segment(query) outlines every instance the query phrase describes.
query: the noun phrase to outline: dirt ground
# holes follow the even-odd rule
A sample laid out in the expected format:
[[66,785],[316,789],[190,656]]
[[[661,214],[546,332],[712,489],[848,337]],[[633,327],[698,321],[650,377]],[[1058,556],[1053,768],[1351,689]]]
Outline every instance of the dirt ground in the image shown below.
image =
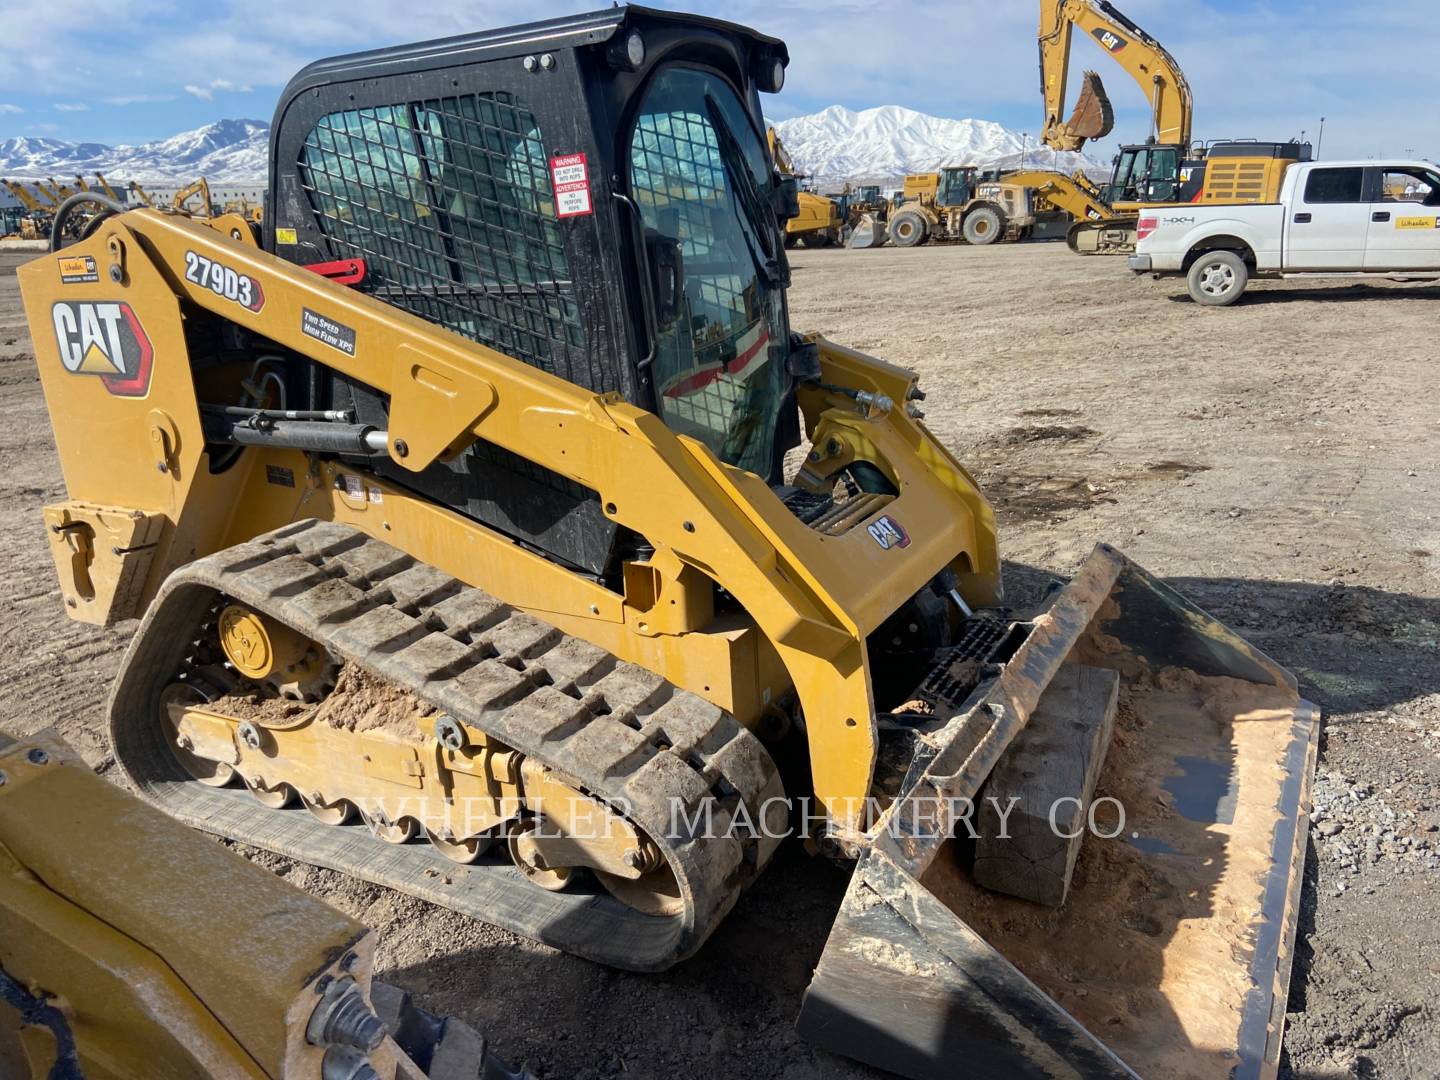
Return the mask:
[[[1424,285],[1263,283],[1236,309],[1206,311],[1186,301],[1182,283],[1131,278],[1119,259],[1079,259],[1057,244],[794,254],[793,323],[920,371],[930,425],[973,469],[998,506],[1004,551],[1016,580],[1073,572],[1095,541],[1111,541],[1289,666],[1326,716],[1282,1076],[1312,1078],[1440,1075],[1435,999],[1440,980],[1440,544],[1433,522],[1440,448],[1434,323],[1440,289]],[[878,1074],[808,1047],[790,1026],[845,884],[843,870],[788,848],[696,958],[660,977],[611,972],[379,888],[264,855],[265,864],[377,928],[381,972],[436,1012],[458,1014],[484,1028],[503,1054],[548,1078],[869,1077]],[[65,620],[40,523],[40,506],[64,495],[12,269],[26,256],[0,254],[0,592],[0,726],[22,733],[52,723],[99,769],[110,768],[101,726],[105,693],[130,627],[102,631]]]

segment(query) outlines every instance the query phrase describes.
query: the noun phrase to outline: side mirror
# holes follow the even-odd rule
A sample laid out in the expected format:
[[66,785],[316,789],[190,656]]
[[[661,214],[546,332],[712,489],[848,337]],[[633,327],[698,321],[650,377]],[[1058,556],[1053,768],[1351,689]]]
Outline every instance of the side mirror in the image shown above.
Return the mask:
[[651,288],[654,299],[657,328],[663,331],[679,317],[684,307],[684,279],[683,256],[679,240],[672,236],[666,236],[653,229],[646,228],[645,243],[651,278]]
[[773,190],[772,203],[776,217],[781,224],[798,216],[800,211],[798,198],[799,190],[798,180],[794,177],[783,177]]

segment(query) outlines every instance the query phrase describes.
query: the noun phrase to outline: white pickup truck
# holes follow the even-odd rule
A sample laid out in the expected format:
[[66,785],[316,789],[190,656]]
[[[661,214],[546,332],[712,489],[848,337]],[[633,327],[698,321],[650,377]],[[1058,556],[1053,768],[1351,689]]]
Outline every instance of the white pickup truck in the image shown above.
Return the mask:
[[1253,277],[1397,275],[1414,278],[1440,274],[1440,167],[1424,161],[1327,161],[1290,164],[1283,179],[1278,203],[1209,206],[1200,204],[1141,209],[1138,224],[1136,253],[1128,260],[1131,271],[1155,275],[1186,275],[1190,296],[1201,305],[1224,306],[1237,300]]

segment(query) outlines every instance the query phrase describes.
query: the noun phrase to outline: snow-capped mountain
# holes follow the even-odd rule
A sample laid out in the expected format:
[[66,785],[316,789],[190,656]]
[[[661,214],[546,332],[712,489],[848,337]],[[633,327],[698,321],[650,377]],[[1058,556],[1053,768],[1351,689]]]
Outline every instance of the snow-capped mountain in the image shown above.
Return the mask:
[[204,175],[211,183],[262,184],[266,181],[269,124],[248,119],[226,119],[164,139],[136,146],[70,142],[56,139],[23,137],[0,140],[0,175],[15,179],[100,172],[121,180],[188,181]]
[[1102,162],[1080,153],[1055,153],[990,120],[940,118],[896,105],[853,111],[837,105],[812,114],[781,121],[775,125],[797,171],[813,178],[817,185],[827,187],[848,181],[897,182],[908,173],[933,171],[947,165],[1053,168],[1068,173],[1082,167],[1093,176],[1109,172]]
[[[1025,165],[1069,172],[1083,166],[1093,178],[1109,172],[1099,160],[1076,153],[1054,153],[998,124],[984,120],[940,118],[895,105],[857,111],[833,105],[817,113],[775,124],[798,171],[812,178],[817,187],[839,186],[847,181],[897,183],[906,173],[932,171],[942,166],[971,164],[1015,168]],[[14,179],[99,173],[126,181],[188,181],[203,175],[212,183],[262,184],[266,181],[269,125],[262,121],[229,118],[165,139],[134,146],[23,137],[0,140],[0,175]]]

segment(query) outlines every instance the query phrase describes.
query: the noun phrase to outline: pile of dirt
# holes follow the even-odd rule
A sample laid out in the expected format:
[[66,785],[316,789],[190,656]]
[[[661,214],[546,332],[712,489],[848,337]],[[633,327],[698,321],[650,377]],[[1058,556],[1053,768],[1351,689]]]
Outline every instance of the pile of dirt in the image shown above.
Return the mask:
[[418,744],[424,737],[418,720],[437,711],[408,691],[394,685],[347,661],[340,668],[333,688],[320,702],[299,702],[281,696],[268,686],[252,685],[235,690],[212,703],[214,710],[240,719],[252,720],[264,726],[296,726],[308,720],[325,723],[342,730],[360,732],[384,728],[393,731]]

